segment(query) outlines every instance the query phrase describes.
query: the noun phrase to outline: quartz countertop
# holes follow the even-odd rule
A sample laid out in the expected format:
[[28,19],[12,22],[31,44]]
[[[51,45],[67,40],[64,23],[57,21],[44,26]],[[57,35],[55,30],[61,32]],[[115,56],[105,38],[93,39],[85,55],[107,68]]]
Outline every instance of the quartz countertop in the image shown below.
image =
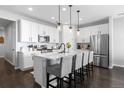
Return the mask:
[[55,52],[45,53],[36,53],[38,52],[34,53],[33,52],[33,56],[46,58],[49,59],[55,59],[67,56],[72,56],[78,53],[84,52],[89,50],[75,50],[77,51],[72,51],[64,53]]
[[73,51],[75,50],[63,53],[59,53],[60,51],[61,50],[56,50],[52,52],[44,53],[39,52],[41,51],[27,51],[29,52],[21,51],[23,52],[20,51],[17,53],[22,54],[26,56],[33,56],[42,57],[50,59],[55,59],[66,56],[72,56],[78,53],[88,51],[90,50],[86,50],[76,49],[78,50]]
[[53,52],[51,53],[42,53],[38,54],[38,53],[33,54],[33,56],[37,57],[41,57],[49,59],[56,59],[67,56],[73,56],[75,54],[71,53],[63,53]]

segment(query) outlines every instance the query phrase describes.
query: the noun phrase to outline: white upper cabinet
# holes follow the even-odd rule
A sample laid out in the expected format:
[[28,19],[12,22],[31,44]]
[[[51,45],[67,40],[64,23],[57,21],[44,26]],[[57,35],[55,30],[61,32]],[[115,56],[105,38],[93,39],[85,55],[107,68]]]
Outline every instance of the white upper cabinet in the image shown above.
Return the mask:
[[48,43],[59,43],[59,31],[57,31],[57,29],[53,27],[48,26],[40,24],[39,25],[39,29],[38,34],[44,36],[49,36],[50,38],[50,42]]
[[45,33],[43,32],[45,32],[44,28],[45,28],[43,25],[39,24],[38,29],[38,33],[39,35],[43,35],[43,37]]
[[31,42],[38,42],[38,23],[36,23],[32,22],[32,26],[31,35]]
[[56,28],[50,27],[49,30],[50,34],[49,32],[50,36],[50,43],[59,43],[59,32]]
[[19,34],[19,41],[22,42],[38,42],[38,35],[46,36],[50,36],[50,42],[48,43],[59,43],[59,32],[56,28],[44,25],[29,21],[25,20],[21,19],[23,20],[20,20],[20,23],[19,28],[20,26],[19,31],[20,29]]
[[22,42],[29,42],[31,40],[30,35],[31,33],[30,32],[32,28],[31,27],[31,23],[28,21],[24,20],[20,20],[19,27],[19,41]]
[[20,20],[20,26],[19,24],[20,29],[19,27],[20,31],[19,29],[20,32],[19,37],[20,35],[19,41],[22,42],[38,42],[38,24],[36,23],[25,20]]
[[92,26],[81,28],[80,29],[80,33],[78,37],[77,35],[77,42],[80,43],[89,43],[90,41],[90,36],[93,35],[97,35],[99,31],[101,34],[108,34],[109,32],[109,25],[107,24],[102,24],[100,25]]
[[59,43],[59,32],[55,27],[53,30],[53,33],[56,33],[53,35],[54,39],[53,38],[54,43]]

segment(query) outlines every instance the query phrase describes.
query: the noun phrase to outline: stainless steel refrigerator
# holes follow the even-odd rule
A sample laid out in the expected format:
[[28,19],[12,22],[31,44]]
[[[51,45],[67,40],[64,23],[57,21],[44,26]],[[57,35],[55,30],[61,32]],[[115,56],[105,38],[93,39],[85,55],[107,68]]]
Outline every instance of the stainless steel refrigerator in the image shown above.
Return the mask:
[[107,34],[97,34],[99,35],[94,35],[90,36],[90,42],[91,50],[95,51],[94,52],[94,61],[96,66],[105,67],[103,68],[108,68],[109,66],[109,35]]

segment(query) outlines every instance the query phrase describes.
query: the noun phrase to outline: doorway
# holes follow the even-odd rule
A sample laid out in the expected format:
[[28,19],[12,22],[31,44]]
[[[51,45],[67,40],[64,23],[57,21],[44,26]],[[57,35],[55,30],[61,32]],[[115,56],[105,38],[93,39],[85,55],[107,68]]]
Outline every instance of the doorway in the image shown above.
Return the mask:
[[1,42],[0,44],[1,48],[0,46],[0,53],[1,57],[2,57],[8,62],[14,66],[15,66],[16,60],[16,21],[14,21],[6,19],[0,18],[0,28],[3,28],[1,29],[0,30],[0,36],[3,40],[2,44]]

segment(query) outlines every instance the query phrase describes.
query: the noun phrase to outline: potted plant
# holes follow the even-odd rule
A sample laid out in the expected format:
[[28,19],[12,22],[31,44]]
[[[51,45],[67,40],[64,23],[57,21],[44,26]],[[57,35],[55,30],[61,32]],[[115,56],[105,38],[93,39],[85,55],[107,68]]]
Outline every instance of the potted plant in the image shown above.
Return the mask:
[[69,53],[69,48],[71,48],[71,44],[72,43],[68,42],[66,44],[67,49],[68,47],[68,51]]

